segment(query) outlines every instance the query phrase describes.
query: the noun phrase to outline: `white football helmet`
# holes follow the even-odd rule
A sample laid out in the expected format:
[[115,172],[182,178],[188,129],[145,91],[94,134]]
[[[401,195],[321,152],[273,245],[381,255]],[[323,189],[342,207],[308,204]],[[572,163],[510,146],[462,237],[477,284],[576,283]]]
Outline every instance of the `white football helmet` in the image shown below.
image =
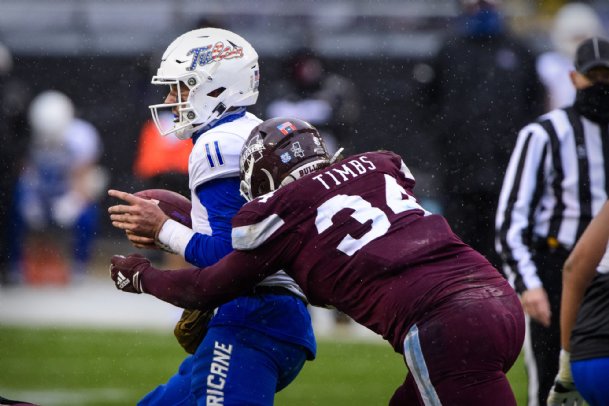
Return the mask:
[[566,56],[571,60],[575,59],[576,50],[581,42],[591,37],[604,35],[604,30],[600,16],[593,7],[584,3],[576,2],[574,3],[568,3],[561,7],[554,18],[552,30],[550,34],[552,42],[556,50]]
[[63,142],[68,128],[74,117],[74,106],[70,98],[65,94],[55,90],[48,90],[42,92],[35,97],[31,103],[28,110],[28,118],[32,131],[35,142],[40,145],[56,145]]
[[[240,36],[232,32],[216,28],[202,28],[185,33],[171,43],[162,57],[161,63],[156,75],[152,79],[152,83],[158,85],[175,85],[177,89],[177,98],[176,103],[149,105],[154,121],[162,135],[174,134],[181,139],[188,139],[200,128],[220,118],[232,107],[253,105],[258,97],[259,73],[258,54],[250,44]],[[174,109],[178,109],[171,127],[163,126],[159,117],[161,109]],[[189,89],[189,94],[186,100],[182,100],[183,85]]]

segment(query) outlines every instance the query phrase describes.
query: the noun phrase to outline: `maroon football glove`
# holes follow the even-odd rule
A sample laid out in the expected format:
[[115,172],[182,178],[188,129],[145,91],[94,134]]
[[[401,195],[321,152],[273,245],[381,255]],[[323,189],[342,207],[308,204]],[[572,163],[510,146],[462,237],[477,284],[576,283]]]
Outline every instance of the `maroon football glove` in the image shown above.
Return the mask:
[[143,293],[144,291],[142,283],[142,274],[148,269],[152,268],[150,261],[146,258],[139,254],[132,254],[126,257],[121,255],[114,255],[111,260],[110,271],[110,275],[116,286],[120,290],[131,293]]

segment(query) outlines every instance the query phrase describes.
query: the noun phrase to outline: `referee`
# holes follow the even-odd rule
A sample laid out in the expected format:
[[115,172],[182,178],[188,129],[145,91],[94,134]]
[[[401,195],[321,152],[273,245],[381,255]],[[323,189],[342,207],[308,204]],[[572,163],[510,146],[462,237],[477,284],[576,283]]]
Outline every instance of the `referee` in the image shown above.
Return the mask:
[[561,269],[570,251],[594,215],[599,211],[609,194],[609,41],[597,37],[584,40],[577,49],[575,64],[576,71],[571,71],[570,78],[577,91],[574,105],[549,112],[523,128],[520,132],[505,175],[496,216],[496,247],[503,260],[505,274],[520,295],[523,307],[528,316],[528,327],[524,350],[529,382],[529,406],[546,404],[546,398],[556,376],[560,346],[559,314],[562,285]]

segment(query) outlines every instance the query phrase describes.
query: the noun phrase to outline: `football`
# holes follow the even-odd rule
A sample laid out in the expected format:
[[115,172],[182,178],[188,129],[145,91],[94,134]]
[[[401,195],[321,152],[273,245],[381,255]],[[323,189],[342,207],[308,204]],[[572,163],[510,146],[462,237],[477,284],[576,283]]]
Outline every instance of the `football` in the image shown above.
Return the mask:
[[134,195],[142,198],[156,201],[163,212],[172,219],[192,229],[191,212],[191,203],[189,199],[176,192],[164,189],[147,189],[134,193]]

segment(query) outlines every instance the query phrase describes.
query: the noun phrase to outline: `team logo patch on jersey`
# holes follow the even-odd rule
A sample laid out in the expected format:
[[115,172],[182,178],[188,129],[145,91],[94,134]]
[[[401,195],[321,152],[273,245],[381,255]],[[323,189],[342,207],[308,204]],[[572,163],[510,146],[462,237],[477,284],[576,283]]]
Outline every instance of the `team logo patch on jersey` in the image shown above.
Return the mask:
[[199,66],[203,66],[212,62],[217,62],[224,60],[239,58],[244,57],[243,48],[236,45],[229,41],[228,40],[229,45],[225,45],[223,41],[217,41],[219,42],[202,47],[191,49],[186,55],[192,55],[192,60],[190,66],[186,69],[189,71],[195,70]]
[[287,151],[280,156],[282,163],[288,163],[292,158],[291,156]]
[[278,126],[277,125],[277,129],[284,135],[287,135],[291,133],[297,129],[294,124],[293,124],[290,122],[286,122]]

